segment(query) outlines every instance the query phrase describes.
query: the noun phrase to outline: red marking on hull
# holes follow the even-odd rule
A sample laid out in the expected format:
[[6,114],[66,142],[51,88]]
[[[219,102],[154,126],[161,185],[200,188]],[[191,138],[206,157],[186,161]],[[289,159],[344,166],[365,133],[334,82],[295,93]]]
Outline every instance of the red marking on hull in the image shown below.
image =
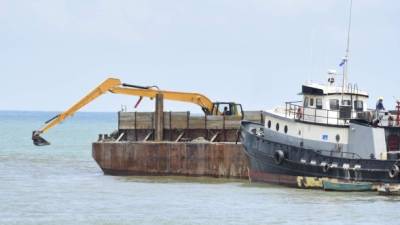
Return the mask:
[[258,182],[270,183],[275,184],[279,184],[289,186],[296,187],[298,186],[297,181],[297,177],[295,176],[283,175],[279,174],[275,174],[257,171],[250,171],[249,176],[250,174],[251,181]]

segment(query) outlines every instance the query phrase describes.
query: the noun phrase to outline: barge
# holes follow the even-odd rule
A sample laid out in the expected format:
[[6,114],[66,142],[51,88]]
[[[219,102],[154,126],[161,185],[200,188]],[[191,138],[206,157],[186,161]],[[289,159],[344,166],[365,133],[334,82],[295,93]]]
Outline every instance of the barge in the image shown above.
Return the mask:
[[[163,112],[162,120],[155,120],[157,112],[118,112],[118,130],[110,135],[100,135],[98,141],[92,144],[92,156],[106,175],[126,176],[130,175],[139,176],[191,176],[196,177],[201,176],[221,178],[248,179],[248,157],[244,152],[243,145],[238,141],[241,121],[233,118],[221,115],[216,116],[192,114],[188,112]],[[259,123],[263,122],[264,111],[244,111],[244,119]],[[157,140],[156,133],[161,133],[162,140]],[[162,126],[156,125],[158,121],[162,122]],[[163,131],[157,131],[158,127],[162,127]]]

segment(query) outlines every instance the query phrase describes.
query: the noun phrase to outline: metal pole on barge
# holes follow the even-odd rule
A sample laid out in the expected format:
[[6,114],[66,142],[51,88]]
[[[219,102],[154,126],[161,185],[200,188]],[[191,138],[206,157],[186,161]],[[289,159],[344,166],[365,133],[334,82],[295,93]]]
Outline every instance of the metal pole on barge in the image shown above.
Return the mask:
[[163,94],[159,93],[157,93],[155,99],[155,115],[154,119],[155,139],[157,142],[163,141],[164,119],[164,113],[163,106],[164,98]]

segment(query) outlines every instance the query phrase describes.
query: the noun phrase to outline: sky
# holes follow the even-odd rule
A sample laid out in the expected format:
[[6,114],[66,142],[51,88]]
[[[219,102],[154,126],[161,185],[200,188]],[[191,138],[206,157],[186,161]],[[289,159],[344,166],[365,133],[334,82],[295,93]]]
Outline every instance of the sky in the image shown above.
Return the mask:
[[[349,0],[194,0],[89,0],[85,1],[69,0],[0,0],[0,75],[1,81],[0,96],[0,110],[63,111],[108,77],[116,77],[127,83],[142,85],[158,85],[160,89],[203,93],[214,101],[232,101],[241,103],[246,110],[264,110],[280,105],[286,101],[298,100],[302,84],[307,81],[326,82],[328,69],[340,70],[339,64],[345,53]],[[394,108],[395,98],[400,98],[398,86],[400,79],[398,66],[400,62],[400,1],[390,0],[353,0],[353,9],[349,69],[350,82],[357,83],[359,88],[368,91],[371,96],[370,104],[374,104],[377,97],[384,96],[386,108]],[[131,111],[138,97],[105,94],[81,110],[117,112],[125,104]],[[199,107],[183,103],[165,102],[165,110],[182,111],[200,111]],[[154,101],[144,100],[138,110],[149,111],[154,108]]]

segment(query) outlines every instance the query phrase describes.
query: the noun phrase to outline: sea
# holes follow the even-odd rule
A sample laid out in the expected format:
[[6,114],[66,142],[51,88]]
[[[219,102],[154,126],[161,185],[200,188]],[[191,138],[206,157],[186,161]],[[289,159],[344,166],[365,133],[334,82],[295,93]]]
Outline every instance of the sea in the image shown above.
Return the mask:
[[250,183],[246,180],[233,180],[209,178],[162,177],[121,177],[104,175],[91,156],[91,143],[95,141],[100,133],[110,133],[117,128],[117,113],[77,113],[71,118],[43,135],[52,145],[44,147],[33,146],[31,139],[32,131],[39,128],[47,120],[57,114],[56,112],[38,112],[0,111],[0,225],[11,225],[15,224],[28,225],[62,225],[67,224],[106,225],[143,224],[149,225],[168,224],[218,225],[229,224],[252,224],[256,225],[291,224],[317,225],[322,224],[372,224],[400,224],[399,210],[400,206],[400,198],[380,196],[375,193],[343,193],[296,189],[272,185]]

